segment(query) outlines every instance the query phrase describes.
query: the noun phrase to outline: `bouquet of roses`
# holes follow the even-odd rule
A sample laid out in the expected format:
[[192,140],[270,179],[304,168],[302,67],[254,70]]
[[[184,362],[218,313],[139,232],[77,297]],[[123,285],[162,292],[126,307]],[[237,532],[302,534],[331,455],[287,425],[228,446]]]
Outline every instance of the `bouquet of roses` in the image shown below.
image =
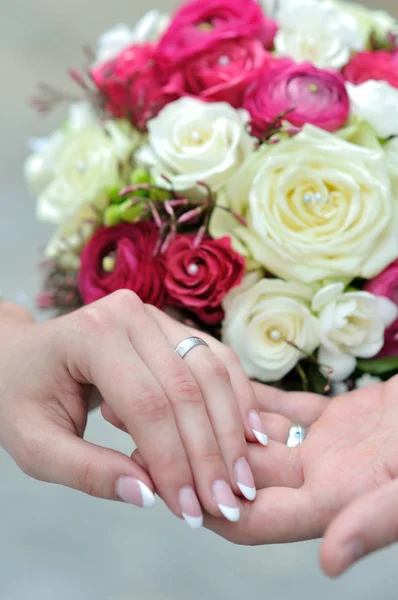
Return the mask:
[[76,99],[45,86],[34,104],[44,113],[60,100],[71,102],[68,121],[47,139],[35,140],[25,170],[30,188],[38,199],[38,217],[59,225],[47,248],[46,278],[38,304],[66,311],[94,301],[123,287],[134,291],[143,301],[164,309],[176,308],[180,317],[219,337],[237,353],[249,377],[287,387],[327,392],[331,382],[340,389],[371,382],[375,376],[388,378],[398,371],[398,25],[388,14],[335,0],[190,0],[171,17],[152,10],[133,28],[118,26],[103,35],[83,72],[69,71],[79,90]]

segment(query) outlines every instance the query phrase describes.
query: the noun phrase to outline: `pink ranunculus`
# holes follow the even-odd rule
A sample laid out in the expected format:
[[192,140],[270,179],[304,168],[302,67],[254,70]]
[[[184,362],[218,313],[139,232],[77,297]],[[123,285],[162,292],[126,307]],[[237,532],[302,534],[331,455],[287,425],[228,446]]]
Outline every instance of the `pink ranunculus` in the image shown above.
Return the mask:
[[180,65],[188,59],[207,51],[223,40],[247,37],[258,39],[266,49],[271,48],[277,31],[277,23],[265,16],[259,3],[255,0],[192,0],[183,6],[175,15],[169,28],[165,33],[160,42],[157,53],[159,61],[165,65]]
[[244,107],[250,113],[252,120],[252,133],[258,137],[262,137],[267,129],[281,115],[289,111],[285,119],[299,128],[306,124],[311,124],[331,132],[335,131],[343,126],[348,119],[350,108],[349,98],[342,75],[336,71],[328,70],[321,70],[308,63],[298,65],[293,63],[288,59],[280,59],[270,68],[266,69],[248,91],[244,103]]
[[145,131],[148,120],[156,116],[164,106],[180,97],[180,79],[178,74],[166,76],[155,60],[154,55],[155,47],[149,43],[142,45],[133,45],[125,49],[118,57],[100,65],[92,70],[91,75],[96,85],[104,98],[106,109],[114,116],[118,118],[127,118],[140,130]]
[[[369,292],[377,296],[382,296],[387,298],[394,302],[398,307],[398,260],[396,260],[380,274],[375,278],[365,284],[364,289]],[[385,331],[385,344],[379,356],[398,356],[398,319]]]
[[168,293],[168,300],[171,305],[187,309],[208,325],[218,325],[222,320],[224,316],[222,301],[230,289],[241,283],[245,269],[245,261],[242,256],[232,250],[230,237],[226,237],[215,240],[206,236],[197,247],[195,243],[196,234],[188,234],[186,235],[177,235],[169,246],[166,256],[166,266],[167,272],[165,282]]
[[91,303],[120,289],[128,289],[134,291],[144,303],[162,307],[164,303],[166,295],[164,284],[164,260],[160,257],[154,256],[154,251],[158,238],[158,228],[151,222],[141,222],[134,224],[120,224],[113,227],[104,227],[98,230],[85,247],[82,254],[79,275],[79,289],[85,304]]
[[236,108],[242,107],[243,98],[248,86],[258,75],[261,70],[271,63],[272,59],[270,54],[266,51],[260,41],[252,38],[242,38],[222,41],[213,48],[186,63],[182,68],[182,75],[187,93],[206,101],[215,102],[227,102]]
[[378,51],[371,51],[359,53],[352,58],[350,62],[345,68],[343,72],[345,79],[355,85],[359,85],[369,80],[380,80],[388,82],[392,86],[398,88],[398,51],[390,52],[383,49]]

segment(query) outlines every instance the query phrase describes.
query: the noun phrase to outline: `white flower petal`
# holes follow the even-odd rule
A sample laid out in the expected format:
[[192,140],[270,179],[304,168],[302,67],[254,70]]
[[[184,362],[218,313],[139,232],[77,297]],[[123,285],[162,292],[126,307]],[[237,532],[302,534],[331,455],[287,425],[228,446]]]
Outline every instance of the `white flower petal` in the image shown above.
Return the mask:
[[318,312],[327,305],[331,302],[337,297],[341,295],[344,290],[344,284],[340,283],[334,283],[322,288],[316,293],[313,299],[312,304],[312,308],[313,312]]
[[332,369],[331,380],[337,382],[343,382],[353,373],[356,367],[356,359],[349,354],[343,352],[335,353],[328,351],[325,347],[321,347],[318,352],[318,360],[321,365]]
[[388,138],[392,136],[398,135],[398,89],[391,86],[388,82],[370,80],[360,85],[356,86],[348,82],[346,85],[348,93],[350,97],[352,108],[352,113],[368,122],[373,128],[380,138]]
[[397,320],[398,316],[398,308],[396,304],[390,300],[384,297],[377,297],[376,301],[377,303],[378,315],[386,329],[391,325]]
[[364,374],[356,380],[355,385],[356,389],[361,389],[377,384],[381,383],[382,380],[378,377],[373,376],[368,374]]
[[348,63],[352,51],[362,51],[365,47],[365,37],[355,18],[349,14],[338,10],[332,2],[313,0],[296,0],[283,2],[277,12],[280,28],[275,40],[275,46],[278,54],[290,56],[298,62],[309,61],[321,68],[333,67],[339,69]]

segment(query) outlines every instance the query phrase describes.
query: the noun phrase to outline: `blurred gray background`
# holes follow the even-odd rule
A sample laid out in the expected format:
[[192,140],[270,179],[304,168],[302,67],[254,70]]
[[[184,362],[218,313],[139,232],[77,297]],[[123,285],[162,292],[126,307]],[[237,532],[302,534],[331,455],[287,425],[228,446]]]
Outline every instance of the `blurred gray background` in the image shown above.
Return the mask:
[[[236,600],[247,598],[272,598],[276,600],[332,600],[336,597],[349,600],[390,600],[398,598],[397,547],[370,558],[337,582],[330,581],[321,574],[317,560],[318,542],[276,547],[250,548],[235,547],[205,531],[193,532],[159,505],[155,510],[148,511],[92,499],[72,491],[32,481],[20,473],[6,454],[0,448],[0,600]],[[32,305],[39,283],[37,268],[40,250],[51,230],[35,222],[34,203],[25,190],[22,174],[28,136],[45,135],[59,123],[63,113],[58,111],[43,121],[27,105],[26,99],[35,89],[36,82],[43,80],[64,88],[71,89],[65,71],[67,67],[79,67],[82,63],[81,46],[86,43],[93,44],[101,32],[120,22],[132,23],[151,6],[168,10],[177,5],[176,0],[153,0],[148,4],[124,0],[101,2],[94,0],[0,0],[0,124],[1,128],[0,193],[0,285],[8,299]],[[97,412],[90,419],[87,436],[91,440],[130,453],[131,444],[125,435],[115,431],[101,419]],[[397,0],[368,0],[368,6],[388,9],[398,15]]]

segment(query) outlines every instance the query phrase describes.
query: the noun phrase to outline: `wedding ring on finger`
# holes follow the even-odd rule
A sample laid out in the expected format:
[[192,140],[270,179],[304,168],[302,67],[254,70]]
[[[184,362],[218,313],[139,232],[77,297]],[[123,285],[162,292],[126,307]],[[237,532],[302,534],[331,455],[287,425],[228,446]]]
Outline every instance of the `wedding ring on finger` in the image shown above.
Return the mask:
[[175,351],[180,358],[184,359],[187,354],[193,349],[198,346],[204,346],[210,348],[206,341],[201,338],[197,337],[190,337],[185,339],[176,347]]
[[286,444],[288,448],[296,448],[301,445],[304,441],[306,436],[306,428],[297,424],[291,426]]

